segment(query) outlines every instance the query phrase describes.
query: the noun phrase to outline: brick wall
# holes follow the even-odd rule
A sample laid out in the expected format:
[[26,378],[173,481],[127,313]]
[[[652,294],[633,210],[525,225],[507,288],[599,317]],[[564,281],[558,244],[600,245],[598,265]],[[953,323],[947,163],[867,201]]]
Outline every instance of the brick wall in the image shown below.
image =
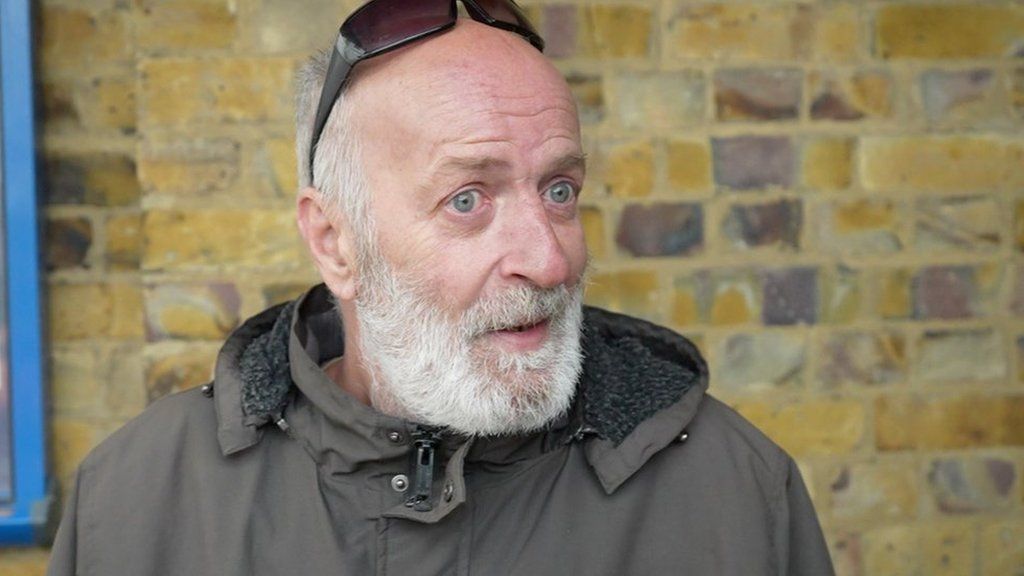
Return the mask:
[[[796,456],[810,484],[841,575],[915,574],[1002,575],[1024,573],[1024,86],[1024,2],[789,2],[578,1],[525,1],[579,98],[593,168],[582,215],[597,266],[589,301],[668,324],[694,338],[710,359],[714,390]],[[156,397],[205,381],[220,340],[243,318],[315,281],[292,223],[291,74],[306,53],[332,41],[335,26],[357,1],[217,0],[46,0],[38,7],[42,101],[53,420],[51,445],[56,475],[65,486],[88,449]],[[0,572],[37,575],[45,564],[45,550],[0,553]]]

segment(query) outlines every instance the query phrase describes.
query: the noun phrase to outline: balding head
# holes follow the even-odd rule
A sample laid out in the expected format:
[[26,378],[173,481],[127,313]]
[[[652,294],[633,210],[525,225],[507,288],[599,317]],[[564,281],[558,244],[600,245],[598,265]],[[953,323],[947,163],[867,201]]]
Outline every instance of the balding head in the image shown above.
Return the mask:
[[[361,189],[358,161],[359,141],[367,136],[355,133],[351,116],[354,111],[367,112],[363,117],[370,117],[369,128],[373,137],[372,114],[389,114],[409,108],[404,103],[384,96],[410,95],[414,97],[428,84],[448,85],[455,90],[474,88],[513,96],[516,88],[525,93],[542,81],[560,92],[560,96],[573,106],[571,95],[560,73],[531,45],[519,35],[491,27],[462,16],[451,30],[413,43],[395,51],[360,62],[352,70],[345,90],[335,104],[321,138],[314,163],[318,176],[314,177],[306,162],[297,162],[299,187],[315,186],[330,199],[341,200],[341,190]],[[327,51],[314,56],[300,71],[298,78],[296,112],[296,158],[308,158],[313,119],[330,57]]]

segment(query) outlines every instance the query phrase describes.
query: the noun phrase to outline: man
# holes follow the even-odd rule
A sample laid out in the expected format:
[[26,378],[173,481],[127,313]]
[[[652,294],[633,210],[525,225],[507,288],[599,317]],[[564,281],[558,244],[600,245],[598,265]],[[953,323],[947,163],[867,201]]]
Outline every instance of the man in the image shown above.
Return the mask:
[[54,550],[50,574],[483,574],[830,574],[832,566],[812,507],[793,461],[734,412],[706,395],[707,368],[693,344],[663,328],[580,305],[587,257],[576,204],[585,170],[575,106],[563,78],[540,54],[541,41],[512,2],[465,2],[469,17],[455,19],[454,2],[375,0],[347,20],[330,65],[315,61],[300,81],[297,142],[302,184],[297,221],[324,283],[298,300],[253,317],[229,338],[218,358],[214,384],[162,400],[97,448],[83,463]]

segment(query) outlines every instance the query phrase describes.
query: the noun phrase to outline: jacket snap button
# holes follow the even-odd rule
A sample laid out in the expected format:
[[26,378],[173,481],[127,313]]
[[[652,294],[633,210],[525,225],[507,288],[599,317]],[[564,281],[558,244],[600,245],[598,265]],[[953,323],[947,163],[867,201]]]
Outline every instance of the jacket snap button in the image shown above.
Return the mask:
[[688,432],[684,430],[678,437],[678,442],[682,443],[687,441],[689,437],[689,433]]
[[450,502],[453,498],[454,488],[453,484],[449,480],[445,485],[443,492],[443,497],[446,502]]
[[397,444],[403,442],[403,436],[400,432],[396,431],[390,431],[387,435],[388,440],[392,443]]
[[408,487],[408,477],[402,474],[393,476],[391,480],[391,488],[397,492],[405,492]]

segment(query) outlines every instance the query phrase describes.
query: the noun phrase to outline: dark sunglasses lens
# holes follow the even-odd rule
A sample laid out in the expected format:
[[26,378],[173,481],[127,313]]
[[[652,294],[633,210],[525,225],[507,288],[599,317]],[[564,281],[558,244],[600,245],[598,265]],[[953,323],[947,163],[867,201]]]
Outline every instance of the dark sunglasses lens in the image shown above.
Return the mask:
[[368,53],[388,47],[396,43],[439,28],[451,22],[453,17],[451,0],[393,0],[371,2],[351,17],[343,26],[343,33]]
[[496,20],[522,28],[536,35],[537,33],[533,26],[527,18],[525,14],[517,4],[511,0],[477,0],[477,4],[489,15]]

